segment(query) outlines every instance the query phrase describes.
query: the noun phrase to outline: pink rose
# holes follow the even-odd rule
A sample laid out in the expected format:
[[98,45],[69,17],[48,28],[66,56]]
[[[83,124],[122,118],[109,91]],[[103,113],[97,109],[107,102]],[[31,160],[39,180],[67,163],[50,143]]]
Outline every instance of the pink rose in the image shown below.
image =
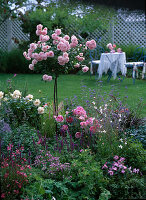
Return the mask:
[[81,128],[87,127],[88,124],[85,122],[80,122]]
[[52,36],[53,41],[54,40],[58,40],[58,37],[56,33],[53,33]]
[[122,51],[121,48],[118,48],[117,51],[119,53],[123,52]]
[[33,64],[29,64],[29,68],[30,70],[34,70],[34,65]]
[[71,38],[67,35],[65,35],[64,38],[65,40],[69,40]]
[[41,34],[43,35],[47,35],[47,28],[44,28]]
[[64,130],[68,130],[68,125],[63,125],[62,128]]
[[43,27],[40,23],[38,26],[37,24],[37,30],[42,30],[42,26]]
[[53,51],[49,51],[48,53],[47,51],[47,56],[50,57],[54,57],[54,52]]
[[37,48],[37,44],[33,43],[32,44],[31,42],[30,47],[31,50],[35,50]]
[[61,29],[56,29],[55,32],[55,34],[60,35],[61,33]]
[[89,69],[90,68],[86,66],[82,68],[82,70],[84,73],[88,71]]
[[78,64],[74,65],[75,68],[79,68],[80,66],[80,64],[76,63]]
[[55,120],[58,122],[63,122],[64,120],[63,116],[61,115],[57,115],[59,116],[55,117]]
[[76,132],[75,136],[76,138],[80,138],[81,137],[81,133],[80,132]]
[[107,48],[111,49],[109,50],[113,49],[113,47],[111,43],[109,43],[108,45],[107,43]]
[[90,50],[92,50],[96,48],[96,41],[94,40],[90,40],[92,41],[88,41],[87,40],[86,45]]
[[38,61],[34,59],[33,61],[32,59],[32,65],[38,64],[37,63]]
[[52,76],[49,76],[45,74],[44,76],[43,74],[43,80],[45,81],[49,81],[49,83],[52,79]]

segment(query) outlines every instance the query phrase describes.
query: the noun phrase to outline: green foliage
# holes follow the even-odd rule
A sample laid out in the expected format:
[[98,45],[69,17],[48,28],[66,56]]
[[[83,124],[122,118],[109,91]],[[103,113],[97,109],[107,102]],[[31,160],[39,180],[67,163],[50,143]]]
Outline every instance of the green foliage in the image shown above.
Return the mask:
[[[112,17],[115,14],[114,9],[110,9],[106,7],[99,6],[88,6],[85,4],[81,4],[77,1],[76,3],[72,2],[72,6],[70,6],[70,2],[65,2],[65,5],[61,0],[57,3],[51,2],[48,7],[40,9],[40,8],[35,10],[35,11],[28,12],[21,18],[23,22],[22,27],[24,32],[30,34],[30,42],[33,42],[37,40],[37,38],[35,34],[37,24],[41,24],[46,27],[50,30],[54,30],[56,28],[62,28],[63,32],[66,34],[72,35],[76,32],[78,32],[85,40],[87,36],[94,31],[99,27],[101,29],[106,31],[108,23],[108,19]],[[79,12],[79,17],[78,14],[78,10],[80,10],[81,14]],[[73,28],[72,30],[71,26],[72,24]]]
[[46,137],[50,137],[54,136],[56,129],[56,125],[54,117],[54,111],[53,104],[48,103],[46,109],[45,113],[41,116],[41,126],[40,131],[42,135],[46,135]]
[[29,72],[28,65],[27,61],[26,60],[23,55],[23,51],[19,49],[13,49],[9,52],[0,50],[0,73],[27,73]]

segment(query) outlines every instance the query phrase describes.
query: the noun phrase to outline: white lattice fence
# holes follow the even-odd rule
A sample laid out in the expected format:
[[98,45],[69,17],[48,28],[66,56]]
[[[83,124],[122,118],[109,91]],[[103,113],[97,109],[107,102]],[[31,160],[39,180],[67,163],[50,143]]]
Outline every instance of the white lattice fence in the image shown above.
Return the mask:
[[1,49],[10,51],[13,48],[18,46],[18,45],[16,41],[28,41],[29,39],[29,35],[24,33],[23,32],[21,26],[21,21],[17,20],[13,20],[7,19],[7,20],[3,22],[0,26],[0,47]]
[[[132,44],[140,46],[146,46],[146,42],[145,23],[145,15],[144,13],[134,12],[125,11],[121,11],[119,12],[118,12],[116,17],[112,19],[108,19],[108,24],[107,29],[103,30],[97,27],[97,28],[93,33],[92,32],[88,38],[89,39],[95,39],[98,43],[100,45],[105,45],[110,42],[115,42],[116,44],[123,45],[127,45]],[[22,32],[21,23],[21,21],[17,20],[10,20],[8,19],[0,25],[0,48],[4,50],[10,50],[14,47],[18,46],[14,41],[13,39],[15,38],[20,41],[25,41],[29,40],[29,35]],[[71,23],[70,28],[68,31],[73,33],[77,36],[79,36],[82,31],[83,30],[80,30],[76,31],[73,24],[72,25]]]
[[145,18],[144,14],[142,14],[134,12],[128,12],[124,11],[126,12],[120,13],[118,14],[115,19],[114,26],[114,39],[115,43],[120,44],[128,45],[130,44],[142,46],[146,46],[146,41],[145,34],[146,36],[145,27]]

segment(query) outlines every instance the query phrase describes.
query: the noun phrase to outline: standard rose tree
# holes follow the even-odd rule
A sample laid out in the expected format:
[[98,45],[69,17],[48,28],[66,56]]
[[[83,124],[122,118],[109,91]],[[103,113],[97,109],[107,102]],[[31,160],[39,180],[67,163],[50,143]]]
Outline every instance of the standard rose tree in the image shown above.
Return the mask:
[[88,71],[90,69],[86,65],[82,65],[85,60],[85,55],[87,48],[91,49],[91,50],[96,48],[96,43],[94,40],[88,41],[84,44],[79,44],[79,42],[78,38],[74,35],[70,36],[68,35],[64,35],[61,30],[62,29],[56,29],[55,31],[51,31],[48,35],[48,31],[46,27],[45,28],[44,29],[41,24],[37,25],[36,35],[39,36],[39,41],[35,43],[31,43],[29,47],[28,52],[24,52],[23,54],[26,59],[30,61],[33,61],[29,65],[29,70],[33,70],[37,69],[37,63],[42,60],[42,64],[44,67],[43,71],[45,70],[46,74],[43,75],[43,80],[48,82],[52,80],[52,75],[55,79],[54,84],[54,102],[55,114],[58,114],[57,92],[57,77],[61,74],[63,74],[67,72],[71,69],[77,68],[81,69],[84,73]]

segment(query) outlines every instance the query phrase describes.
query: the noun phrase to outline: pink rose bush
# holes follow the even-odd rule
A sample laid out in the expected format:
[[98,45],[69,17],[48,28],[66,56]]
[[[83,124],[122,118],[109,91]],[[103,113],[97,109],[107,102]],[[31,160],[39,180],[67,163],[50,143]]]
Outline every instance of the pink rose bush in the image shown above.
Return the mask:
[[[88,48],[91,49],[95,49],[96,47],[96,43],[94,40],[88,41],[84,44],[79,44],[79,42],[78,38],[74,35],[71,36],[63,34],[61,29],[57,29],[53,31],[48,32],[48,31],[47,27],[43,28],[43,25],[39,24],[36,28],[36,34],[39,38],[38,42],[30,43],[28,51],[23,53],[24,56],[27,60],[32,61],[29,65],[29,69],[31,70],[35,70],[36,66],[35,66],[38,62],[42,61],[46,61],[48,59],[55,59],[55,63],[47,65],[47,73],[49,73],[57,75],[62,72],[67,71],[68,67],[64,66],[70,62],[71,62],[72,68],[81,68],[84,73],[88,71],[89,69],[86,65],[85,67],[84,65],[82,69],[82,63],[85,59],[83,55],[83,51]],[[46,81],[50,81],[53,79],[48,74],[49,78],[45,75],[43,75],[43,80]]]
[[86,144],[88,143],[88,139],[89,141],[92,137],[96,137],[96,133],[101,130],[102,126],[97,119],[88,116],[86,110],[81,106],[77,106],[77,107],[73,109],[69,112],[68,110],[65,115],[66,116],[59,115],[54,117],[60,130],[61,136],[62,134],[64,136],[69,135],[79,142],[79,141],[84,139]]

